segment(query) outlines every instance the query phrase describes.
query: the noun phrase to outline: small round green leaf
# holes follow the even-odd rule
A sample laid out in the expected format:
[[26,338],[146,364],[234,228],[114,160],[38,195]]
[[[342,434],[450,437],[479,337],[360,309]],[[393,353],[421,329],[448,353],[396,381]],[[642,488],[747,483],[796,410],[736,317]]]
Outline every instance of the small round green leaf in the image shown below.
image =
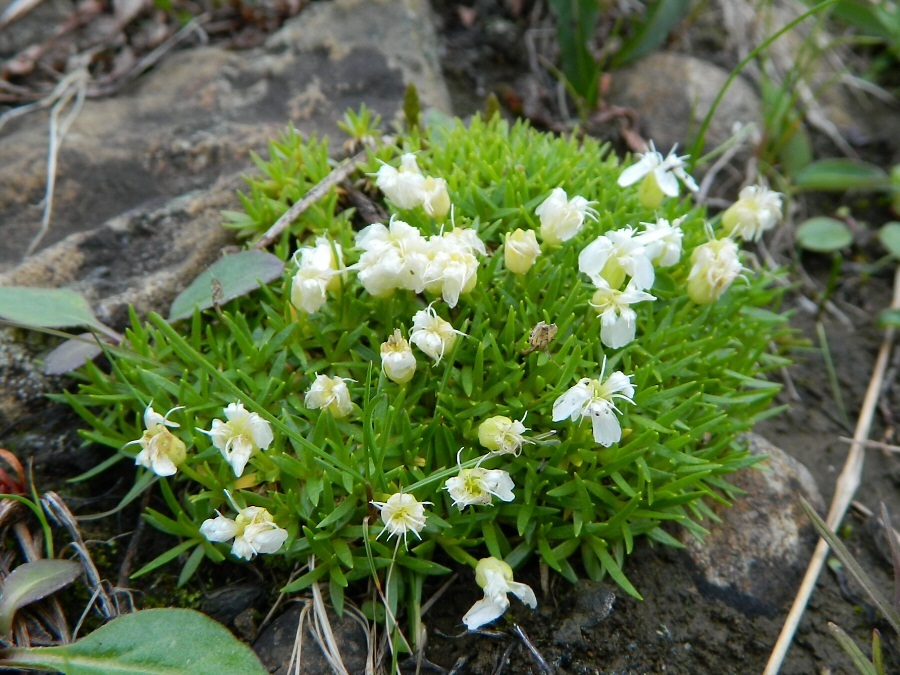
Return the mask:
[[828,159],[811,163],[796,172],[792,177],[795,187],[801,189],[844,192],[850,189],[875,190],[889,189],[890,181],[886,172],[879,167],[865,162],[849,159]]
[[892,221],[884,225],[879,231],[878,236],[881,242],[889,252],[889,253],[900,259],[900,222]]
[[881,328],[891,327],[896,328],[900,327],[900,309],[886,309],[879,313],[877,320],[877,325]]
[[833,218],[825,217],[814,217],[803,222],[797,229],[795,235],[797,243],[801,248],[815,252],[828,253],[837,251],[850,245],[853,239],[852,234],[846,224]]

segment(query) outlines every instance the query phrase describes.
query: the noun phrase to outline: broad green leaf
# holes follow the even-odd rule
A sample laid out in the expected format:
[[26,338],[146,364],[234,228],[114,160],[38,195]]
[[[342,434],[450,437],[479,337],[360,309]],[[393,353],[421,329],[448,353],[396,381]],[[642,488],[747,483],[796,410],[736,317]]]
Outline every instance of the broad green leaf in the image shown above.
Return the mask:
[[795,187],[802,189],[843,192],[852,189],[875,190],[882,190],[890,187],[890,179],[884,170],[874,165],[862,161],[847,159],[828,159],[810,163],[795,173],[792,177]]
[[0,635],[10,635],[13,618],[17,610],[26,605],[41,599],[65,587],[77,578],[81,571],[81,567],[78,563],[68,560],[42,559],[22,564],[14,569],[0,586],[1,595],[0,602]]
[[814,217],[803,222],[796,230],[795,237],[799,246],[807,250],[823,253],[828,253],[837,251],[848,246],[852,243],[852,235],[848,227],[840,221],[827,217]]
[[50,328],[57,328],[77,326],[89,326],[101,329],[106,328],[96,317],[85,297],[78,292],[68,289],[57,289],[12,286],[0,288],[0,318],[26,325]]
[[900,222],[892,221],[887,223],[879,230],[878,235],[881,242],[890,253],[895,257],[900,258]]
[[274,255],[261,251],[249,250],[227,256],[219,260],[198,276],[173,302],[170,310],[169,322],[190,317],[197,308],[203,310],[247,294],[258,288],[260,283],[267,283],[279,277],[284,272],[284,263]]
[[189,673],[196,675],[263,675],[267,672],[249,647],[239,641],[222,625],[196,611],[184,609],[149,609],[122,616],[74,643],[62,646],[28,649],[19,648],[0,651],[0,665],[8,667],[26,667],[56,670],[70,675],[94,673],[146,674],[153,673]]

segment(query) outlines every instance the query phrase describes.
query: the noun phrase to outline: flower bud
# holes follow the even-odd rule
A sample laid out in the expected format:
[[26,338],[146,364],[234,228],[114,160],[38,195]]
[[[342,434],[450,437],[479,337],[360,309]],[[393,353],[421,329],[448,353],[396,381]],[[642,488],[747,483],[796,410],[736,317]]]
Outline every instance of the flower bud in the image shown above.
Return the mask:
[[336,377],[332,378],[324,375],[317,374],[314,382],[305,397],[305,405],[312,409],[326,409],[336,418],[347,417],[352,411],[352,405],[349,391],[344,378]]
[[381,346],[382,367],[385,374],[390,380],[399,384],[404,384],[410,381],[416,371],[416,359],[407,340],[403,338],[399,330],[395,329],[393,334]]
[[429,176],[424,180],[423,195],[423,208],[428,214],[437,220],[441,220],[446,217],[450,210],[451,202],[447,187],[446,181],[442,178],[434,178]]
[[698,247],[693,251],[691,259],[693,266],[689,274],[687,288],[689,297],[697,304],[712,304],[726,291],[742,269],[738,254],[738,245],[728,237],[711,241]]
[[576,196],[569,200],[565,191],[561,188],[555,188],[549,197],[535,209],[535,214],[539,217],[541,222],[540,231],[542,239],[546,244],[555,245],[570,239],[580,232],[583,227],[585,218],[589,217],[596,220],[596,211],[590,206],[592,202],[587,201],[584,197]]
[[478,429],[478,436],[480,444],[493,452],[513,454],[518,455],[523,443],[532,442],[523,437],[524,432],[527,431],[521,421],[516,421],[504,416],[494,416],[481,423]]
[[506,267],[515,274],[520,275],[526,273],[534,264],[537,257],[542,253],[533,230],[524,230],[520,228],[505,235],[504,260]]

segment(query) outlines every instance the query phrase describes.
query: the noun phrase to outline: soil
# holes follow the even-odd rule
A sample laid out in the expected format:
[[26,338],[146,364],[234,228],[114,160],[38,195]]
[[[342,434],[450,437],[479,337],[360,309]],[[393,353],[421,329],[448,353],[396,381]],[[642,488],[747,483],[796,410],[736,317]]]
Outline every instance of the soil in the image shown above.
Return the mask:
[[[613,587],[591,584],[575,586],[551,577],[547,595],[538,590],[539,608],[533,613],[515,602],[507,618],[481,634],[461,636],[460,618],[478,597],[477,588],[466,577],[444,594],[424,618],[429,633],[422,672],[439,671],[482,673],[545,673],[536,652],[555,673],[761,673],[789,608],[774,616],[753,614],[706,594],[698,587],[683,552],[639,542],[624,571],[646,599],[640,603]],[[816,302],[828,285],[830,262],[813,257],[794,261],[782,250],[797,276],[810,280],[789,292],[784,309],[794,311],[792,323],[807,346],[799,351],[797,363],[782,373],[786,386],[779,400],[788,410],[758,426],[757,431],[807,466],[815,477],[826,501],[830,501],[849,446],[839,438],[850,437],[884,333],[874,325],[878,312],[890,304],[892,281],[889,271],[865,273],[874,252],[864,251],[846,266],[831,297],[834,308],[817,312]],[[525,9],[512,11],[522,3],[477,3],[474,21],[452,1],[434,2],[439,15],[445,70],[460,116],[482,107],[486,92],[512,92],[525,60],[516,47],[526,20]],[[882,631],[887,671],[900,668],[900,642],[853,582],[841,570],[824,570],[782,671],[787,674],[853,673],[850,663],[827,628],[829,620],[842,627],[868,652],[873,627]],[[61,443],[35,458],[36,481],[40,488],[64,491],[73,509],[88,502],[97,512],[116,502],[129,486],[129,466],[107,473],[102,480],[72,487],[63,481],[96,463],[98,455],[76,451],[75,416],[50,405],[15,429],[0,430],[7,448],[25,442],[23,435],[52,410]],[[900,523],[900,456],[868,449],[863,481],[856,499],[874,511],[883,500]],[[174,591],[174,578],[142,588],[137,601],[144,606],[192,603],[212,587],[247,581],[270,589],[274,586],[246,571],[230,570],[227,580],[221,567],[198,574],[194,587]],[[886,593],[891,587],[891,567],[873,520],[853,513],[842,530],[847,546]],[[890,369],[870,438],[893,442],[897,360]],[[144,531],[132,571],[170,546],[162,534]],[[127,549],[125,543],[103,548],[102,570],[115,580]],[[134,530],[140,521],[136,505],[105,524],[118,534]],[[534,564],[521,572],[522,580],[541,590],[541,572]],[[110,532],[99,530],[91,534],[99,541],[110,540]],[[424,591],[427,598],[446,580],[440,579]],[[834,366],[835,386],[831,383],[826,352]],[[268,607],[264,600],[253,605],[264,614]],[[827,351],[822,348],[822,335],[827,336]],[[616,595],[610,611],[608,593]],[[415,672],[415,663],[403,668]]]

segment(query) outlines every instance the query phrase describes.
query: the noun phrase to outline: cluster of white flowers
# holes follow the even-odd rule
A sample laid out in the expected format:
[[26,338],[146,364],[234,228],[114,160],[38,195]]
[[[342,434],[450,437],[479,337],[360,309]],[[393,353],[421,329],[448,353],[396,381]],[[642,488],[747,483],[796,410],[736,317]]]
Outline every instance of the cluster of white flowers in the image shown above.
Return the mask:
[[146,407],[143,418],[145,430],[141,438],[130,442],[125,445],[139,444],[142,449],[135,458],[135,464],[151,469],[158,476],[170,476],[175,474],[178,467],[186,460],[186,447],[184,442],[169,431],[167,427],[178,428],[179,424],[168,419],[168,415],[182,407],[173,408],[164,416],[154,411],[151,404]]
[[393,202],[402,209],[412,209],[420,206],[431,216],[438,220],[443,219],[450,210],[451,204],[446,181],[442,178],[427,177],[422,174],[417,164],[416,156],[410,152],[401,156],[401,165],[399,169],[384,163],[376,174],[376,186]]
[[236,557],[249,560],[258,554],[272,554],[280,549],[288,537],[288,531],[277,526],[273,517],[265,508],[252,506],[239,510],[235,519],[224,517],[217,511],[217,518],[207,519],[201,524],[200,533],[212,542],[225,542],[234,540],[231,551]]
[[294,257],[298,262],[298,270],[292,280],[291,293],[291,302],[296,309],[311,313],[318,311],[326,302],[328,291],[334,292],[340,287],[342,274],[346,280],[346,270],[344,266],[341,246],[331,242],[326,238],[318,236],[313,247],[300,247]]
[[758,240],[762,233],[774,227],[782,217],[782,204],[781,195],[763,186],[747,186],[740,191],[738,200],[723,213],[722,218],[723,229],[728,236],[738,236],[745,240]]

